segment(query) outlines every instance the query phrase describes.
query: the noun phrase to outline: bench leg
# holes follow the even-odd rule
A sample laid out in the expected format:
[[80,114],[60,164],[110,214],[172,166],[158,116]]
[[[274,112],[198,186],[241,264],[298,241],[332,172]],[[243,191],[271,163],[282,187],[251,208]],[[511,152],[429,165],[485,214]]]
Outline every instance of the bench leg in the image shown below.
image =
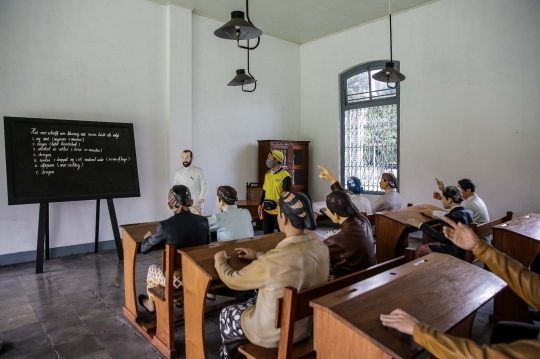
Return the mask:
[[156,313],[157,321],[156,333],[152,342],[162,353],[170,359],[173,359],[177,357],[177,352],[175,348],[174,335],[174,313],[172,304],[172,301],[163,301],[157,298],[155,298]]

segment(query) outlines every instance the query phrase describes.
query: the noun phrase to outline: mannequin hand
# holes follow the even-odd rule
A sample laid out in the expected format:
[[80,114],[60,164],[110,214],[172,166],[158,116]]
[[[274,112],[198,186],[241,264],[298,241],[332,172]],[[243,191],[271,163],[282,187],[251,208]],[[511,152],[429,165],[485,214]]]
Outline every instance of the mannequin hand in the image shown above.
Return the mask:
[[413,334],[414,328],[419,321],[407,313],[400,309],[396,309],[387,315],[381,314],[380,319],[383,326],[394,328],[403,333],[411,335]]
[[258,207],[258,214],[260,218],[263,212],[263,207],[264,206],[260,205]]
[[151,235],[152,237],[152,233],[149,231],[144,235],[144,239],[146,239],[150,237]]
[[439,190],[443,191],[444,189],[444,185],[443,181],[441,181],[436,178],[435,179],[437,183],[437,187],[438,185]]
[[223,259],[227,260],[230,259],[230,256],[227,255],[225,251],[218,251],[214,256],[215,261],[216,261],[223,258]]
[[323,166],[319,165],[317,165],[317,167],[322,169],[323,170],[320,174],[319,177],[324,180],[327,180],[333,184],[333,183],[337,182],[337,181],[336,177]]
[[433,194],[433,198],[437,200],[442,200],[442,195],[438,192],[434,192]]
[[407,221],[407,222],[409,225],[414,227],[417,228],[423,223],[413,218],[412,218]]
[[258,252],[250,248],[235,248],[236,251],[238,251],[238,257],[241,259],[247,260],[251,260],[252,261],[257,259],[258,257]]
[[435,212],[431,209],[424,209],[419,212],[427,216],[433,216],[433,212]]
[[441,219],[450,225],[448,226],[443,226],[443,232],[446,238],[450,240],[457,246],[463,249],[468,250],[475,250],[480,242],[479,238],[476,235],[472,229],[462,223],[456,223],[447,217],[445,216]]

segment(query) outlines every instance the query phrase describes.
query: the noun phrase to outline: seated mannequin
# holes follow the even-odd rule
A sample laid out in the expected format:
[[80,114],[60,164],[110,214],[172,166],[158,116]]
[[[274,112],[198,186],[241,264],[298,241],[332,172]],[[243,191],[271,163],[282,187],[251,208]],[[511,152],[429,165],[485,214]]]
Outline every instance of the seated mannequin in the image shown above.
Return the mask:
[[[419,246],[416,250],[416,258],[424,256],[432,252],[445,253],[461,259],[465,259],[465,251],[457,246],[445,237],[444,233],[435,230],[430,226],[415,219],[411,219],[407,222],[412,226],[419,228],[439,243],[432,243]],[[473,222],[472,213],[470,210],[464,208],[461,204],[463,200],[460,190],[454,186],[449,186],[444,188],[441,200],[444,208],[450,210],[445,216],[449,218],[455,222],[459,222],[468,225]],[[433,211],[429,209],[421,210],[421,214],[431,215]],[[443,227],[449,225],[445,222],[442,222]]]
[[[462,192],[463,200],[463,207],[472,211],[474,223],[482,224],[490,221],[488,210],[484,202],[475,192],[476,187],[473,181],[469,179],[463,179],[458,182],[458,187]],[[438,211],[434,211],[433,216],[440,218],[446,214],[446,212]],[[443,191],[444,187],[444,183],[436,178],[435,178],[439,189]],[[442,199],[441,194],[434,191],[433,198],[440,200]]]
[[400,195],[397,191],[397,179],[393,174],[389,173],[383,173],[381,177],[380,184],[380,188],[385,191],[385,194],[378,199],[372,206],[373,212],[377,212],[388,211],[392,210],[401,209],[402,205],[402,200]]
[[248,210],[239,208],[234,204],[238,200],[236,191],[233,187],[227,186],[216,187],[217,194],[216,199],[216,207],[222,212],[213,215],[208,218],[210,229],[210,231],[217,231],[217,240],[220,242],[253,237],[254,235],[251,216]]
[[348,193],[350,196],[352,201],[359,211],[368,214],[373,214],[371,203],[366,197],[362,196],[364,189],[359,178],[353,176],[348,178],[347,183]]
[[[286,191],[280,196],[277,218],[281,230],[287,237],[277,244],[276,248],[264,253],[248,248],[238,248],[238,257],[252,262],[242,269],[236,270],[229,265],[227,252],[222,251],[215,254],[215,266],[220,278],[228,287],[238,290],[249,290],[258,289],[258,294],[246,302],[227,307],[220,313],[220,328],[223,345],[220,350],[220,359],[244,357],[238,353],[238,347],[248,342],[267,348],[278,348],[281,329],[275,327],[276,300],[283,296],[283,289],[288,286],[296,287],[299,291],[327,282],[329,259],[327,247],[317,239],[312,237],[306,230],[312,230],[316,228],[310,197],[302,192]],[[297,342],[309,336],[312,328],[312,318],[306,318],[295,323],[294,341]]]
[[[193,203],[190,190],[185,185],[175,185],[169,192],[168,203],[169,207],[173,211],[174,215],[168,219],[159,223],[155,233],[148,232],[145,236],[145,240],[141,243],[141,252],[145,254],[149,252],[153,247],[161,243],[172,244],[176,249],[206,244],[210,242],[210,238],[209,227],[207,218],[192,213],[189,208]],[[165,276],[161,265],[151,265],[148,270],[147,281],[147,286],[148,296],[141,294],[138,298],[139,303],[150,313],[155,313],[155,304],[152,296],[149,292],[149,289],[159,286],[165,286]],[[173,284],[177,290],[182,286],[181,278],[174,275]],[[182,306],[181,298],[176,303],[178,307]]]
[[332,185],[333,192],[328,195],[326,199],[327,207],[327,216],[335,223],[340,223],[340,231],[324,240],[329,249],[331,266],[335,279],[356,272],[376,264],[374,244],[374,239],[371,225],[368,219],[358,211],[348,194],[338,188],[342,188],[341,187],[335,176],[322,166],[317,166],[324,170],[318,177],[328,180]]

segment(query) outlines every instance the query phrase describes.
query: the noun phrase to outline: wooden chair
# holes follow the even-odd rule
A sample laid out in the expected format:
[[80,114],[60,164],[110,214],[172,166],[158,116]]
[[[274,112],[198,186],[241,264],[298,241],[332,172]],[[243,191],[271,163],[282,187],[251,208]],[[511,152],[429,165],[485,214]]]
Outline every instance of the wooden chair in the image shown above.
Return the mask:
[[246,187],[246,200],[260,200],[263,190],[263,186],[256,182],[247,182]]
[[278,300],[276,308],[276,319],[275,328],[281,328],[279,346],[278,348],[265,348],[249,343],[240,347],[239,351],[249,359],[272,358],[282,359],[305,358],[315,358],[312,336],[295,344],[293,344],[295,322],[304,319],[313,315],[313,308],[308,304],[313,300],[386,271],[404,264],[404,257],[399,257],[338,279],[304,290],[299,292],[296,288],[288,287],[284,289],[284,296]]
[[[492,227],[506,222],[512,220],[513,216],[513,212],[508,210],[506,216],[501,217],[491,221],[482,224],[472,223],[469,226],[476,234],[479,238],[485,238],[493,233]],[[416,248],[409,247],[405,249],[404,258],[405,256],[405,262],[408,262],[414,259]],[[474,257],[472,251],[468,250],[465,256],[465,261],[469,263],[473,263]]]

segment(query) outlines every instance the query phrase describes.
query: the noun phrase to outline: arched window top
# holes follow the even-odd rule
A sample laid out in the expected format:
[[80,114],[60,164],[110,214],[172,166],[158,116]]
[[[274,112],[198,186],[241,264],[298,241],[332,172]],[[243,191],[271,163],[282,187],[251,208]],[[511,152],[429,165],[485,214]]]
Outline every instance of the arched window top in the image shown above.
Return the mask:
[[[360,178],[365,191],[372,194],[380,194],[379,181],[382,174],[386,172],[394,174],[399,179],[399,84],[393,89],[388,88],[386,83],[380,82],[372,79],[372,75],[384,68],[386,61],[375,61],[359,65],[347,70],[340,75],[341,121],[341,178],[344,183],[348,177],[354,176]],[[400,62],[394,61],[397,69]]]

